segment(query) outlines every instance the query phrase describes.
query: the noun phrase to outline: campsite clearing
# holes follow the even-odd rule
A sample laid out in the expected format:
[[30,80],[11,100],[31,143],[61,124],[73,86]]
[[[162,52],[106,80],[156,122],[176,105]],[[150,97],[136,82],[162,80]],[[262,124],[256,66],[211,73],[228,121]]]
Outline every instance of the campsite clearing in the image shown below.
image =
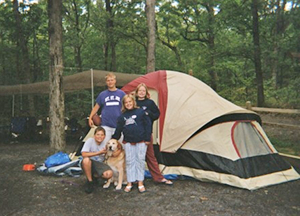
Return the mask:
[[[175,180],[173,186],[169,186],[156,184],[150,179],[145,180],[145,185],[148,191],[143,194],[138,193],[135,187],[130,194],[122,191],[114,191],[112,187],[108,189],[103,189],[99,187],[90,195],[86,195],[83,190],[83,185],[85,181],[84,175],[78,178],[68,177],[45,176],[35,171],[22,171],[23,164],[34,163],[41,164],[48,155],[48,151],[49,147],[47,143],[0,143],[0,149],[1,174],[0,189],[0,203],[1,215],[71,215],[75,216],[80,215],[153,215],[170,215],[177,216],[186,215],[226,215],[230,216],[237,215],[300,215],[300,193],[300,181],[294,181],[259,189],[254,191],[250,191],[216,183],[207,183],[194,180],[181,179]],[[74,147],[74,143],[68,143],[68,150],[72,151]]]

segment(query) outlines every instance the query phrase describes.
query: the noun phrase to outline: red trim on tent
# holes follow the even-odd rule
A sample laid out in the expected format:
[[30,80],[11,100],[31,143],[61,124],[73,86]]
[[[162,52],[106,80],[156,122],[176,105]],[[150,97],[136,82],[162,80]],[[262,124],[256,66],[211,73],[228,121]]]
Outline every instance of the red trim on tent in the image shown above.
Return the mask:
[[160,145],[161,147],[161,140],[162,140],[164,124],[167,106],[168,96],[167,76],[167,72],[164,70],[159,70],[161,71],[152,72],[138,78],[132,81],[125,85],[122,89],[127,94],[133,91],[135,91],[136,87],[141,83],[145,83],[149,89],[155,89],[158,93],[158,100],[160,112],[159,125]]
[[236,144],[234,138],[234,130],[237,125],[240,121],[236,121],[232,127],[231,130],[231,138],[232,142],[237,154],[239,157],[240,159],[241,157],[240,152],[239,152]]

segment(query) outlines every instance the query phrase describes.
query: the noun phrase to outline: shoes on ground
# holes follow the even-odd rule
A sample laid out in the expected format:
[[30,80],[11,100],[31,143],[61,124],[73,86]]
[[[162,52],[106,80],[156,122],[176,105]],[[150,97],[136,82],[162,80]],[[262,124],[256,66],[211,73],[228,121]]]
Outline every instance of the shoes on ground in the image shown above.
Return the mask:
[[145,189],[144,185],[140,185],[142,186],[138,186],[138,189],[140,193],[142,193],[146,192],[146,187]]
[[127,185],[124,190],[125,192],[129,193],[131,190],[132,189],[132,185]]
[[168,185],[173,185],[173,182],[167,179],[163,179],[160,183]]
[[93,187],[94,185],[93,181],[87,181],[85,187],[85,192],[88,194],[92,193],[94,189]]

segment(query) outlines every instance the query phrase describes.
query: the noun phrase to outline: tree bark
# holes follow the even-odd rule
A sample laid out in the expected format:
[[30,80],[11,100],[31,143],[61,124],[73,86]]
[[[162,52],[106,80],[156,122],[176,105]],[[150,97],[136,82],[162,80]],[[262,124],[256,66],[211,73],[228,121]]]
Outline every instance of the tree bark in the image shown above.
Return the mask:
[[215,70],[215,37],[214,30],[215,22],[214,13],[214,9],[212,5],[208,4],[205,5],[205,6],[208,12],[208,20],[209,24],[208,33],[207,37],[208,37],[209,56],[209,74],[211,78],[211,86],[216,92],[218,87],[217,81],[218,83],[218,78],[217,74]]
[[169,44],[169,39],[168,42],[165,41],[162,39],[159,40],[163,43],[162,44],[166,46],[174,52],[177,60],[178,65],[181,71],[184,71],[184,65],[182,61],[180,53],[177,47],[178,46],[175,46],[170,43]]
[[273,38],[273,58],[271,64],[272,77],[274,89],[277,89],[278,87],[279,80],[279,76],[278,76],[281,71],[280,64],[279,65],[280,59],[281,54],[282,56],[282,52],[280,48],[280,43],[283,37],[283,33],[285,32],[285,22],[284,9],[286,5],[286,0],[282,1],[281,0],[277,0],[276,3],[276,27],[274,31]]
[[82,71],[82,67],[81,52],[81,45],[80,32],[79,19],[80,15],[78,13],[76,1],[73,1],[75,17],[76,36],[78,41],[78,44],[75,45],[75,61],[76,67],[80,70],[78,71]]
[[[106,22],[107,34],[106,33],[107,37],[106,39],[107,41],[107,47],[106,51],[105,56],[107,60],[107,65],[106,67],[109,69],[107,70],[116,71],[116,49],[115,51],[116,44],[114,36],[114,25],[112,8],[110,0],[106,0],[106,11],[108,14],[108,18]],[[108,64],[108,53],[110,49],[111,51],[111,59],[110,64]],[[109,68],[108,66],[109,65]]]
[[252,6],[253,26],[253,33],[254,53],[254,61],[256,74],[257,92],[257,106],[260,107],[264,106],[264,94],[263,79],[263,75],[261,67],[261,53],[260,49],[259,32],[259,27],[258,8],[258,0],[253,0],[252,2]]
[[[208,46],[208,54],[207,58],[208,66],[208,71],[210,78],[210,86],[216,91],[218,87],[218,76],[215,69],[215,16],[214,3],[206,1],[199,4],[206,9],[207,13],[203,18],[204,19],[208,18],[208,25],[202,28],[202,26],[198,25],[198,21],[194,22],[189,20],[188,16],[184,16],[184,21],[186,26],[185,31],[182,35],[185,40],[192,41],[197,41],[206,45],[204,46]],[[194,18],[197,20],[200,15],[201,17],[204,11],[200,11],[198,7],[198,3],[194,3],[191,7],[194,12]],[[193,29],[196,29],[195,33]]]
[[[4,52],[0,52],[1,58],[0,56],[1,60],[1,67],[0,71],[1,69],[0,74],[1,74],[0,79],[0,85],[2,85],[6,84],[6,77],[4,73],[6,70],[6,63],[5,65],[6,60]],[[1,42],[1,46],[4,47],[4,41],[6,40],[0,40]],[[2,32],[0,36],[2,39]]]
[[33,48],[32,46],[33,54],[33,60],[34,58],[33,65],[33,82],[36,82],[41,71],[42,71],[41,68],[39,52],[40,47],[39,47],[37,38],[36,33],[34,33],[33,40]]
[[[18,0],[14,0],[13,3],[14,14],[16,25],[15,24],[16,30],[16,40],[17,48],[19,48],[21,46],[20,42],[20,38],[24,37],[22,35],[21,22],[21,18],[18,10],[19,6]],[[21,55],[20,57],[21,52],[17,51],[19,50],[17,49],[16,54],[16,59],[17,75],[20,81],[25,79],[24,75],[26,74],[22,73],[22,66]]]
[[147,73],[155,71],[155,44],[156,40],[155,35],[156,35],[155,18],[155,0],[146,0],[146,11],[148,30],[148,38],[147,57]]
[[106,41],[103,46],[104,60],[104,68],[107,72],[109,70],[108,63],[108,52],[109,48],[108,50],[109,46],[109,43]]
[[169,28],[169,24],[167,24],[166,27],[166,31],[165,35],[166,39],[165,41],[162,37],[159,36],[161,35],[157,34],[157,39],[162,42],[162,44],[166,46],[174,52],[176,57],[177,61],[180,71],[184,71],[184,63],[182,61],[181,57],[180,52],[177,46],[172,43],[170,37]]
[[49,32],[49,49],[50,55],[49,78],[50,88],[49,101],[50,107],[49,111],[50,123],[50,154],[58,151],[64,151],[66,146],[64,125],[65,127],[64,118],[64,102],[63,79],[62,75],[63,71],[63,62],[62,39],[62,0],[48,0]]
[[80,30],[80,25],[79,21],[80,15],[78,12],[77,4],[75,0],[73,0],[73,10],[75,18],[75,25],[77,41],[77,44],[74,44],[74,48],[75,62],[76,67],[78,71],[82,71],[82,65],[81,50],[81,46],[82,44],[80,36],[81,28]]
[[[16,24],[16,32],[17,50],[18,68],[18,74],[20,81],[25,81],[25,83],[31,83],[31,73],[30,66],[29,61],[30,63],[27,44],[27,36],[24,34],[22,22],[22,17],[19,11],[19,4],[18,0],[14,0],[13,3],[14,13]],[[34,99],[32,95],[28,95],[27,97],[28,107],[28,112],[30,116],[35,116],[35,112]],[[23,105],[21,108],[22,109]]]

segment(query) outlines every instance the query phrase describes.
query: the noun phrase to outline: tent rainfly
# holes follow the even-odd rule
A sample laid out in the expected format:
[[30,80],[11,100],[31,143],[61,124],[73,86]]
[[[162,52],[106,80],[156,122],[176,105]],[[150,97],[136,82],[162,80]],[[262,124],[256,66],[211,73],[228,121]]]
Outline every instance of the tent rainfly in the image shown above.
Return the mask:
[[152,99],[158,104],[161,114],[159,120],[155,122],[153,133],[154,147],[161,171],[165,174],[175,174],[189,176],[199,180],[216,182],[250,190],[298,179],[300,176],[289,163],[282,158],[271,143],[261,126],[261,119],[256,113],[240,107],[221,97],[207,85],[195,78],[183,73],[171,71],[156,71],[137,78],[121,88],[127,93],[133,92],[139,83],[144,83],[149,87]]
[[[105,78],[106,74],[110,71],[94,70],[91,69],[90,71],[85,71],[71,75],[65,76],[63,78],[63,87],[65,92],[79,91],[80,90],[93,88],[95,86],[102,87],[106,85]],[[0,96],[5,96],[22,94],[26,95],[27,94],[49,94],[49,81],[42,81],[44,82],[39,82],[27,84],[23,84],[6,86],[0,86]],[[123,86],[134,79],[141,76],[137,74],[133,74],[113,72],[117,77],[117,86]]]
[[[94,104],[94,87],[102,87],[106,86],[105,77],[109,71],[96,70],[91,69],[90,71],[85,71],[71,75],[63,76],[63,88],[65,92],[69,92],[78,91],[85,89],[91,89],[92,95],[91,94],[92,99],[91,102],[93,108]],[[31,94],[36,95],[45,94],[49,94],[50,90],[49,85],[49,81],[39,82],[26,84],[10,85],[0,85],[0,96],[10,96],[21,95],[26,95]],[[113,72],[117,77],[117,86],[123,86],[134,79],[141,76],[137,74],[133,74]],[[14,100],[13,98],[12,111],[12,116],[14,116]]]

